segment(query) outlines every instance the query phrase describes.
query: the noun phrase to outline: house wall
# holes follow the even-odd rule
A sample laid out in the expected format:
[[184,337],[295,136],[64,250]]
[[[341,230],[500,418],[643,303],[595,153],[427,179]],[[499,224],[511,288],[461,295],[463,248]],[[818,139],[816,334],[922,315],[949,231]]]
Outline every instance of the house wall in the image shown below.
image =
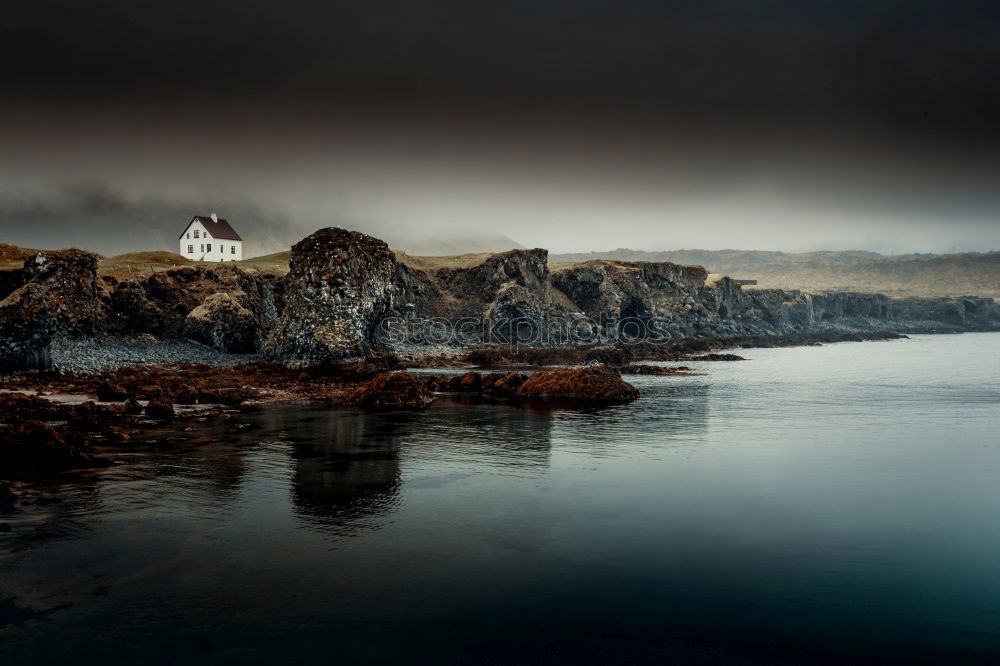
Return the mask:
[[[204,226],[199,221],[193,221],[179,240],[179,253],[186,258],[197,261],[221,262],[242,260],[242,241],[229,240],[212,238]],[[210,248],[210,251],[206,251],[206,247]]]

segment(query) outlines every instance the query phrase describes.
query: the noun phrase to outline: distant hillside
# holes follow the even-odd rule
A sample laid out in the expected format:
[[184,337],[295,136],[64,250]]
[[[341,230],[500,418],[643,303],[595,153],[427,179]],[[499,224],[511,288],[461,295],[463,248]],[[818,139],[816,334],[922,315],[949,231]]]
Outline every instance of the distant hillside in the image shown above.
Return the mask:
[[758,279],[759,286],[814,291],[862,291],[883,293],[894,296],[933,296],[974,295],[1000,298],[1000,252],[941,255],[914,255],[888,256],[862,251],[794,253],[730,250],[684,250],[653,252],[619,249],[605,252],[550,255],[550,264],[562,265],[595,259],[611,259],[633,261],[668,261],[676,263],[702,265],[710,272],[728,275],[735,278]]
[[405,253],[411,256],[452,256],[459,255],[502,252],[513,249],[524,249],[523,245],[502,234],[468,234],[460,236],[445,234],[425,234],[419,235],[391,231],[382,235],[376,233],[372,234],[388,243],[391,248]]

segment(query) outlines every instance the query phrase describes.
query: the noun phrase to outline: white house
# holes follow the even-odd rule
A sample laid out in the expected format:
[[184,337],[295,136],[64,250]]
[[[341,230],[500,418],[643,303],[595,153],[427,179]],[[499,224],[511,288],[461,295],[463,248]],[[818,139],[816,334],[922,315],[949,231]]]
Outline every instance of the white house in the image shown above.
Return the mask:
[[219,219],[214,212],[209,216],[194,216],[179,238],[179,254],[186,258],[197,261],[208,261],[215,262],[236,261],[242,259],[242,240],[226,219]]

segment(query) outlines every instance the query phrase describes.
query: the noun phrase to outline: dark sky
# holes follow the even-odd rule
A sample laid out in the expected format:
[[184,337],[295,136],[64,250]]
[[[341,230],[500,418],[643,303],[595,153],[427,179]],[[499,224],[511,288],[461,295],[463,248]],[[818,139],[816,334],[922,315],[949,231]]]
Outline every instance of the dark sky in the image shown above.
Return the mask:
[[134,196],[216,203],[246,196],[308,227],[337,222],[375,229],[394,225],[428,233],[502,226],[523,243],[568,251],[628,244],[652,249],[684,246],[810,249],[863,246],[888,251],[1000,248],[1000,2],[906,0],[627,2],[516,0],[503,3],[386,1],[322,2],[208,1],[156,3],[42,0],[6,9],[0,28],[0,121],[2,196],[44,196],[46,189],[91,184]]

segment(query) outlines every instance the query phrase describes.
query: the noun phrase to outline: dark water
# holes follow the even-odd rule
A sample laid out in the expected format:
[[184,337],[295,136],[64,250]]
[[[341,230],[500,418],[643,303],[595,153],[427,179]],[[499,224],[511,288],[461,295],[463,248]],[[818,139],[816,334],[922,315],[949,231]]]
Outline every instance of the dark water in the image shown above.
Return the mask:
[[[114,468],[44,489],[64,501],[4,518],[14,529],[0,536],[0,659],[5,663],[272,663],[285,661],[483,663],[953,663],[1000,660],[1000,335],[983,334],[747,352],[750,362],[704,364],[705,378],[634,378],[646,397],[629,406],[584,413],[441,401],[424,413],[381,415],[288,404],[166,436],[194,437],[189,441],[130,445],[116,451]],[[232,422],[251,422],[257,427],[232,434]]]

